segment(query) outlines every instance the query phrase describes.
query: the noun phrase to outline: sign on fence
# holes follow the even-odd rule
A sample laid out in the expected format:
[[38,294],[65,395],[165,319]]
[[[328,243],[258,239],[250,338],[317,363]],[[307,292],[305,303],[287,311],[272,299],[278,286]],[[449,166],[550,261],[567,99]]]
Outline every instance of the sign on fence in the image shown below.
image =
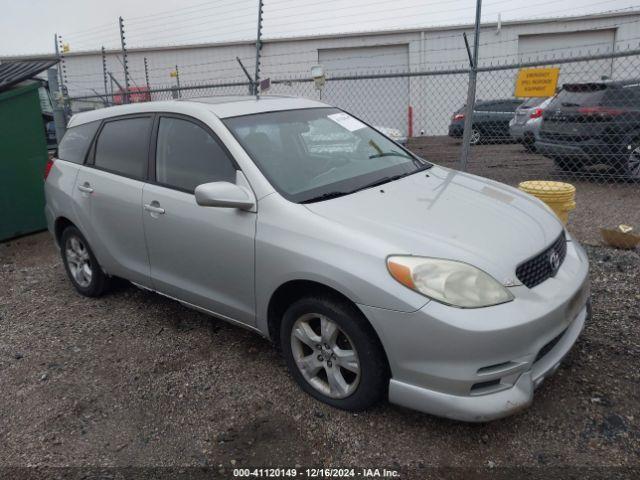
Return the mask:
[[552,67],[548,68],[520,68],[517,78],[514,97],[520,98],[537,97],[547,97],[552,96],[556,93],[556,89],[560,70],[559,67]]
[[260,91],[261,93],[265,93],[269,90],[271,86],[271,82],[270,78],[266,78],[261,80],[260,79],[259,88],[260,86]]

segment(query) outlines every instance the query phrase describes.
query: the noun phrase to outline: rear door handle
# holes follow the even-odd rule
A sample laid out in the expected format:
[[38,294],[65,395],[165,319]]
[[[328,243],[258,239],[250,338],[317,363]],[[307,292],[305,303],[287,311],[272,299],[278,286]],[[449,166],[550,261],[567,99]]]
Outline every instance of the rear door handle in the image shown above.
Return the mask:
[[86,183],[82,185],[78,185],[78,190],[84,193],[93,193],[94,189],[90,187],[90,184]]
[[159,214],[163,214],[165,213],[165,209],[157,205],[149,204],[144,204],[144,209],[149,212]]

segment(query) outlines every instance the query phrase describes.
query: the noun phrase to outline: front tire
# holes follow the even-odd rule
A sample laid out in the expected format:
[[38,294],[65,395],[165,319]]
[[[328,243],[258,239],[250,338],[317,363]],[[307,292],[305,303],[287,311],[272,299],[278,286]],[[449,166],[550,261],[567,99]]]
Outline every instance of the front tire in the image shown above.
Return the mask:
[[89,297],[98,297],[104,294],[108,289],[110,285],[110,278],[102,270],[86,239],[78,229],[73,226],[69,226],[63,231],[60,241],[61,255],[66,272],[74,287],[81,295]]
[[344,410],[357,411],[365,409],[380,401],[387,392],[389,371],[384,350],[372,328],[356,307],[343,300],[329,296],[311,296],[297,301],[286,310],[281,324],[280,339],[281,348],[290,373],[303,390],[320,401]]

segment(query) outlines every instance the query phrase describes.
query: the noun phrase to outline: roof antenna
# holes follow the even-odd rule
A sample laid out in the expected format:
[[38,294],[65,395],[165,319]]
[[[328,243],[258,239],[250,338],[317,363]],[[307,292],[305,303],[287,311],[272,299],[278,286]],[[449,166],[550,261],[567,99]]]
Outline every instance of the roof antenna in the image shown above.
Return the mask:
[[501,25],[502,27],[501,20],[501,15],[502,14],[498,13],[498,16],[496,29],[495,34],[498,35],[500,34],[501,30]]

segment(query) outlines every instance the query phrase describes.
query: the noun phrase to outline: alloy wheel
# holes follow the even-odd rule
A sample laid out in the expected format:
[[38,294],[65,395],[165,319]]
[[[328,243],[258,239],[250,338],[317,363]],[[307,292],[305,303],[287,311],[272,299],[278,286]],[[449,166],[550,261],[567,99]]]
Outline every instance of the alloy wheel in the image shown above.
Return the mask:
[[65,246],[65,256],[70,273],[74,280],[80,287],[87,288],[91,283],[93,272],[89,252],[82,239],[76,236],[70,236],[67,240]]
[[635,145],[630,145],[628,150],[630,150],[627,162],[627,170],[628,176],[634,179],[640,179],[640,143]]
[[480,141],[481,135],[479,131],[475,128],[473,128],[471,133],[470,142],[473,145],[477,145]]
[[307,382],[316,390],[326,396],[335,399],[345,398],[352,394],[358,386],[360,379],[360,364],[357,352],[352,341],[336,322],[324,315],[313,313],[301,315],[295,322],[291,331],[291,347],[294,360],[300,372]]

